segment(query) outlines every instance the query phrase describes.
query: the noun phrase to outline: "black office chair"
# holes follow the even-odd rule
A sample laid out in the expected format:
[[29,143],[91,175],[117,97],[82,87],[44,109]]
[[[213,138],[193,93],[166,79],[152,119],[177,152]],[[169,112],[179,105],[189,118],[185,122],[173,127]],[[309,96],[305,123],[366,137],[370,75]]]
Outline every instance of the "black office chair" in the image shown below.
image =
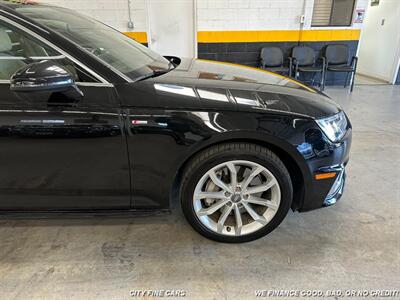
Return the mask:
[[326,67],[325,78],[328,71],[329,72],[342,72],[347,73],[346,79],[344,85],[346,87],[349,79],[349,75],[352,75],[351,82],[351,91],[353,91],[356,71],[357,68],[358,58],[355,56],[352,57],[350,64],[349,63],[349,50],[347,45],[342,45],[339,44],[335,45],[330,45],[326,46],[324,56],[326,60]]
[[[312,84],[314,83],[316,73],[321,73],[321,78],[319,84],[321,90],[324,90],[325,66],[325,58],[322,57],[317,59],[315,53],[313,49],[307,46],[297,46],[292,49],[292,56],[290,57],[294,70],[294,78],[297,79],[299,72],[309,73],[313,73]],[[317,62],[320,59],[322,63],[318,66]]]
[[271,71],[277,73],[286,73],[289,75],[290,71],[289,67],[284,66],[284,56],[282,51],[281,48],[277,47],[265,47],[261,49],[260,58],[260,67],[269,71]]

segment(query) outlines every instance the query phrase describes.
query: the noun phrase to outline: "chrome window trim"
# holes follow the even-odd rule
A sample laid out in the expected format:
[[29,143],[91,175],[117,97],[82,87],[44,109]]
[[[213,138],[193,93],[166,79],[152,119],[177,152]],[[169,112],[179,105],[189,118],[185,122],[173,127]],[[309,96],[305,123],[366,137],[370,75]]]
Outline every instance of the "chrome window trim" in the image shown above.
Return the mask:
[[83,82],[76,82],[77,87],[78,86],[95,87],[114,87],[114,85],[110,83],[99,83]]
[[[0,20],[5,21],[3,22],[8,23],[15,27],[16,27],[39,40],[66,57],[92,75],[102,83],[105,84],[112,84],[109,82],[103,77],[92,70],[81,62],[70,55],[69,54],[46,39],[25,27],[18,23],[17,23],[2,15],[0,15]],[[3,10],[0,10],[1,11],[3,12]]]
[[[67,58],[63,55],[59,55],[57,56],[31,56],[28,58],[35,60],[44,60],[49,59],[54,60]],[[0,60],[23,60],[27,59],[26,57],[18,56],[0,56]]]
[[[78,86],[91,87],[114,87],[114,85],[110,83],[106,83],[86,82],[76,82],[77,87]],[[0,80],[0,84],[11,84],[11,81],[9,80]]]

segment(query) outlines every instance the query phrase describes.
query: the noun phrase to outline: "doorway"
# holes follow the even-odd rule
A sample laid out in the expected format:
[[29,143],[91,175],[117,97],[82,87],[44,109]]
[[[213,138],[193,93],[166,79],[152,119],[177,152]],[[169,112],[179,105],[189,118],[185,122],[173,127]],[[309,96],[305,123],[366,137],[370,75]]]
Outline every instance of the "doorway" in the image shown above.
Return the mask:
[[147,5],[149,28],[149,47],[162,55],[167,55],[183,57],[196,57],[197,53],[196,30],[196,19],[195,0],[171,0],[167,1],[163,0],[146,0]]
[[368,9],[362,36],[360,43],[359,53],[358,78],[366,82],[380,82],[393,84],[396,80],[396,76],[399,68],[400,56],[400,1],[396,0],[376,1],[377,5],[370,5]]

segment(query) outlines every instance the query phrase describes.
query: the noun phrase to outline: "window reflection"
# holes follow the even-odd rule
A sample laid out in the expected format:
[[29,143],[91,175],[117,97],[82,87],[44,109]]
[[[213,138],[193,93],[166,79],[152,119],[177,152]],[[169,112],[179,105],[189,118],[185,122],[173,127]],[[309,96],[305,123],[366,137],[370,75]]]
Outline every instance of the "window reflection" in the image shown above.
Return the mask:
[[251,97],[246,97],[246,98],[242,96],[243,97],[234,96],[235,99],[238,104],[249,105],[254,106],[258,106],[260,102],[255,99],[249,98]]
[[197,89],[198,92],[201,98],[206,99],[218,101],[230,102],[227,96],[225,91],[219,92],[208,90],[201,89]]
[[223,74],[214,73],[206,72],[199,72],[199,79],[206,79],[219,80],[223,78]]
[[161,91],[163,92],[177,94],[185,96],[196,97],[195,91],[191,87],[187,87],[169,84],[154,84],[154,86],[157,91]]
[[218,123],[217,118],[218,120],[219,113],[199,112],[192,112],[192,114],[200,118],[205,125],[213,130],[217,132],[223,132],[227,131],[226,129],[219,124]]
[[233,80],[236,81],[242,82],[257,83],[257,81],[252,79],[242,77],[234,76],[233,75]]

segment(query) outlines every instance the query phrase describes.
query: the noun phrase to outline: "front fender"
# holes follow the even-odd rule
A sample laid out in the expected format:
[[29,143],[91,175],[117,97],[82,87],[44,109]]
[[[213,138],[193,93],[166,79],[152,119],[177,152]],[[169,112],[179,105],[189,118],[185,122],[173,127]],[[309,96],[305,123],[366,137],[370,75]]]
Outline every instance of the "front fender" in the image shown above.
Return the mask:
[[219,143],[234,141],[247,141],[267,146],[271,145],[290,156],[301,171],[306,188],[310,183],[311,179],[305,160],[296,147],[304,141],[303,127],[310,123],[308,119],[296,119],[292,116],[278,114],[250,113],[229,111],[225,112],[183,111],[175,111],[135,110],[135,114],[130,114],[127,121],[128,133],[128,146],[131,159],[131,167],[134,208],[166,208],[170,207],[169,196],[175,180],[186,164],[193,156],[206,148]]

